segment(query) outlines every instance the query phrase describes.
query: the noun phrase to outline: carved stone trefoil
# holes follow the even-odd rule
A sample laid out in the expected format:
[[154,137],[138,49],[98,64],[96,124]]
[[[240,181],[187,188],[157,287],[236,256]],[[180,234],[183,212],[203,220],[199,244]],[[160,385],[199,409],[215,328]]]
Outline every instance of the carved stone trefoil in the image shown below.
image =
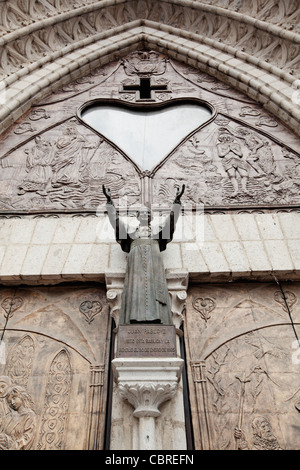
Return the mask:
[[289,291],[285,291],[284,296],[283,295],[281,291],[277,291],[274,293],[274,297],[275,301],[279,303],[282,307],[284,311],[288,312],[288,308],[291,312],[293,306],[296,302],[297,301],[297,297],[293,292]]
[[7,297],[2,301],[1,306],[5,312],[4,316],[6,317],[4,318],[9,318],[13,316],[14,312],[20,308],[23,304],[23,299],[20,297]]
[[93,321],[95,316],[101,312],[102,308],[102,304],[98,301],[87,300],[81,303],[79,308],[81,313],[84,315],[85,319],[90,325],[92,321]]
[[215,302],[212,298],[206,297],[207,298],[201,297],[197,297],[199,298],[194,299],[193,304],[194,309],[198,311],[200,314],[202,319],[206,322],[208,321],[210,317],[210,313],[213,311],[216,306]]

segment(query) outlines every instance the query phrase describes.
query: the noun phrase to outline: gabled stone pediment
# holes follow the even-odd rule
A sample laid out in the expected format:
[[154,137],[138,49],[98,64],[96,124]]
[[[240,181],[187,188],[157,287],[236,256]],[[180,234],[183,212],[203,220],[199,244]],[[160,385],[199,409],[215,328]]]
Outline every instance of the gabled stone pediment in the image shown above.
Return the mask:
[[[202,205],[213,210],[230,208],[244,210],[293,207],[299,204],[300,169],[297,137],[253,100],[209,75],[153,51],[141,50],[103,67],[98,67],[84,77],[66,85],[42,100],[24,117],[13,126],[2,141],[0,161],[1,170],[0,210],[6,213],[71,212],[85,212],[103,210],[105,199],[101,189],[103,184],[111,189],[120,206],[136,206],[152,194],[152,202],[161,207],[169,206],[179,184],[187,185],[183,200],[190,209]],[[162,122],[158,130],[150,126],[148,140],[149,152],[143,156],[132,151],[143,141],[145,134],[133,123],[125,133],[123,124],[113,119],[109,136],[98,127],[85,122],[84,111],[94,106],[107,109],[123,110],[124,118],[141,113],[143,119],[155,112],[159,118],[166,111],[176,111],[170,126],[168,115],[166,123]],[[186,105],[209,111],[209,115],[201,121],[186,123],[190,118],[183,113]],[[143,97],[139,90],[143,79],[149,85],[149,96]],[[118,139],[122,133],[125,140],[129,145],[124,145]],[[158,148],[151,149],[152,142],[157,142]],[[160,142],[169,144],[165,147]]]

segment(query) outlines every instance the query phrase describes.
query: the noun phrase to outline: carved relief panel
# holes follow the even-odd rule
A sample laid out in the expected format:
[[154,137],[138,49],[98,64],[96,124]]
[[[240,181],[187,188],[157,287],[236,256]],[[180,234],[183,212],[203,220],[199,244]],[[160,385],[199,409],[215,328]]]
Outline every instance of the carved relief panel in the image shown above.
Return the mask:
[[[33,107],[29,113],[14,124],[1,141],[0,167],[0,211],[6,213],[95,211],[106,203],[101,189],[102,183],[111,188],[113,198],[119,198],[119,205],[132,205],[148,200],[157,204],[169,206],[177,187],[185,182],[186,186],[183,202],[192,206],[203,203],[208,208],[228,209],[298,206],[300,180],[299,139],[278,120],[266,112],[263,107],[241,93],[205,73],[179,63],[154,51],[137,51],[128,56],[101,68],[94,69],[90,74],[64,86]],[[153,129],[148,141],[161,142],[158,152],[153,146],[153,154],[143,169],[131,151],[130,147],[139,148],[137,144],[144,134],[135,127],[128,132],[122,137],[130,143],[128,151],[116,144],[125,125],[112,125],[116,138],[102,135],[98,128],[85,122],[82,111],[88,103],[103,103],[123,106],[129,112],[141,110],[145,113],[155,110],[162,114],[174,104],[182,107],[191,100],[211,111],[198,125],[188,127],[181,135],[182,122],[192,122],[192,115],[187,119],[174,114],[174,123],[171,127],[162,121],[159,131]]]
[[276,284],[241,284],[232,285],[205,285],[192,287],[188,293],[185,330],[192,415],[196,449],[241,450],[252,449],[262,450],[299,449],[299,428],[300,424],[299,403],[300,398],[299,355],[300,312],[298,303],[300,291],[299,284],[283,285],[283,294]]
[[0,360],[0,448],[4,450],[35,450],[102,449],[104,441],[104,431],[107,385],[107,368],[110,333],[110,323],[104,288],[90,286],[76,288],[72,287],[0,289],[0,330],[2,338]]

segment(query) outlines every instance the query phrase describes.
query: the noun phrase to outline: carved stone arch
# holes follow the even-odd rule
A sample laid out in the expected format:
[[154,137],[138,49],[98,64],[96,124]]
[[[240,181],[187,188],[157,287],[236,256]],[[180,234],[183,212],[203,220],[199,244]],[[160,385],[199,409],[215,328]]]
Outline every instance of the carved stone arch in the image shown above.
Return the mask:
[[[19,39],[9,33],[4,35],[3,46],[10,44],[12,55],[14,41],[21,40],[27,35],[42,34],[47,44],[45,50],[40,49],[40,58],[34,62],[30,62],[27,57],[20,58],[11,68],[4,71],[13,74],[10,78],[11,88],[16,80],[22,81],[28,74],[26,100],[16,89],[16,99],[19,103],[13,110],[14,118],[19,117],[25,108],[17,109],[26,103],[27,108],[45,92],[45,86],[55,90],[59,80],[67,81],[67,77],[75,72],[78,77],[83,75],[88,66],[92,68],[95,62],[103,64],[124,53],[134,50],[141,44],[149,48],[155,48],[200,69],[205,70],[246,93],[264,105],[275,115],[278,109],[280,118],[298,132],[298,117],[297,110],[291,102],[292,89],[282,94],[283,84],[277,86],[275,80],[261,80],[260,76],[268,74],[284,84],[287,89],[292,87],[296,76],[291,75],[296,72],[289,69],[289,64],[284,64],[285,69],[280,69],[271,56],[270,64],[258,58],[263,58],[264,48],[253,53],[252,51],[256,36],[260,37],[260,44],[265,34],[270,38],[269,42],[281,40],[298,47],[298,35],[280,26],[269,27],[268,18],[258,22],[251,15],[240,13],[234,6],[228,8],[197,2],[191,7],[190,2],[183,0],[156,2],[148,1],[146,9],[142,12],[139,3],[134,0],[126,2],[114,2],[110,0],[105,5],[105,12],[99,2],[83,7],[77,6],[66,13],[60,4],[55,5],[58,14],[50,14],[46,23],[42,21],[25,27],[18,31]],[[215,33],[226,22],[234,28],[242,24],[248,32],[252,30],[252,34],[242,50],[233,34],[230,44],[220,43]],[[205,33],[202,37],[197,22],[190,23],[189,19],[194,17],[193,7],[197,14],[210,19],[210,24],[215,26],[209,30],[209,38]],[[68,25],[75,24],[80,16],[86,21],[87,27],[83,39],[81,29],[78,30],[79,37],[72,37],[67,34]],[[56,74],[49,74],[47,83],[35,74],[40,67],[48,67],[50,63],[56,63]],[[5,129],[11,122],[12,110],[5,107],[1,111],[1,117],[4,121],[0,130]],[[96,32],[89,23],[89,17],[92,13],[103,18]],[[245,67],[245,61],[251,63],[259,73],[252,74]],[[39,93],[30,94],[29,80],[38,86]],[[81,53],[81,60],[72,60],[72,54],[75,50]],[[59,56],[69,62],[68,67],[56,61]],[[18,62],[23,62],[20,66],[30,63],[30,67],[18,71]],[[189,24],[195,27],[195,31],[189,31]],[[107,38],[114,38],[113,44],[107,42]],[[208,46],[211,53],[206,53]],[[18,88],[24,90],[22,86]]]
[[296,57],[291,57],[291,53],[293,53],[293,47],[284,42],[281,42],[278,40],[272,43],[264,50],[263,54],[262,54],[264,58],[268,60],[271,56],[275,59],[274,60],[279,67],[283,67],[283,64],[289,63]]
[[28,380],[32,372],[35,352],[35,342],[31,334],[26,333],[11,349],[8,354],[7,361],[5,368],[5,375],[9,376],[13,384],[22,386],[26,389],[28,384]]
[[213,23],[210,19],[209,16],[204,13],[200,13],[200,19],[199,17],[201,24],[201,33],[204,35],[210,36],[213,35],[214,31],[214,27]]

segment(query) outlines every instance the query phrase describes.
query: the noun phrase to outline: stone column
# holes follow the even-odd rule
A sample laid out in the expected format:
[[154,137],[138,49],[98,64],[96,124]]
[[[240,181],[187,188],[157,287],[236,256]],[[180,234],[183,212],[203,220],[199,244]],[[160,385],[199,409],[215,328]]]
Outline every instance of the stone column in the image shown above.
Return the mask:
[[176,394],[181,374],[184,360],[178,358],[116,358],[112,362],[114,377],[116,383],[120,394],[123,399],[128,401],[134,408],[133,415],[139,419],[139,450],[156,450],[156,441],[155,418],[160,416],[159,408],[162,403],[173,398]]
[[100,426],[100,411],[103,407],[103,397],[104,377],[105,367],[102,363],[101,365],[91,365],[90,368],[91,373],[90,390],[90,412],[88,432],[88,450],[98,450],[101,446],[103,438],[103,430]]

